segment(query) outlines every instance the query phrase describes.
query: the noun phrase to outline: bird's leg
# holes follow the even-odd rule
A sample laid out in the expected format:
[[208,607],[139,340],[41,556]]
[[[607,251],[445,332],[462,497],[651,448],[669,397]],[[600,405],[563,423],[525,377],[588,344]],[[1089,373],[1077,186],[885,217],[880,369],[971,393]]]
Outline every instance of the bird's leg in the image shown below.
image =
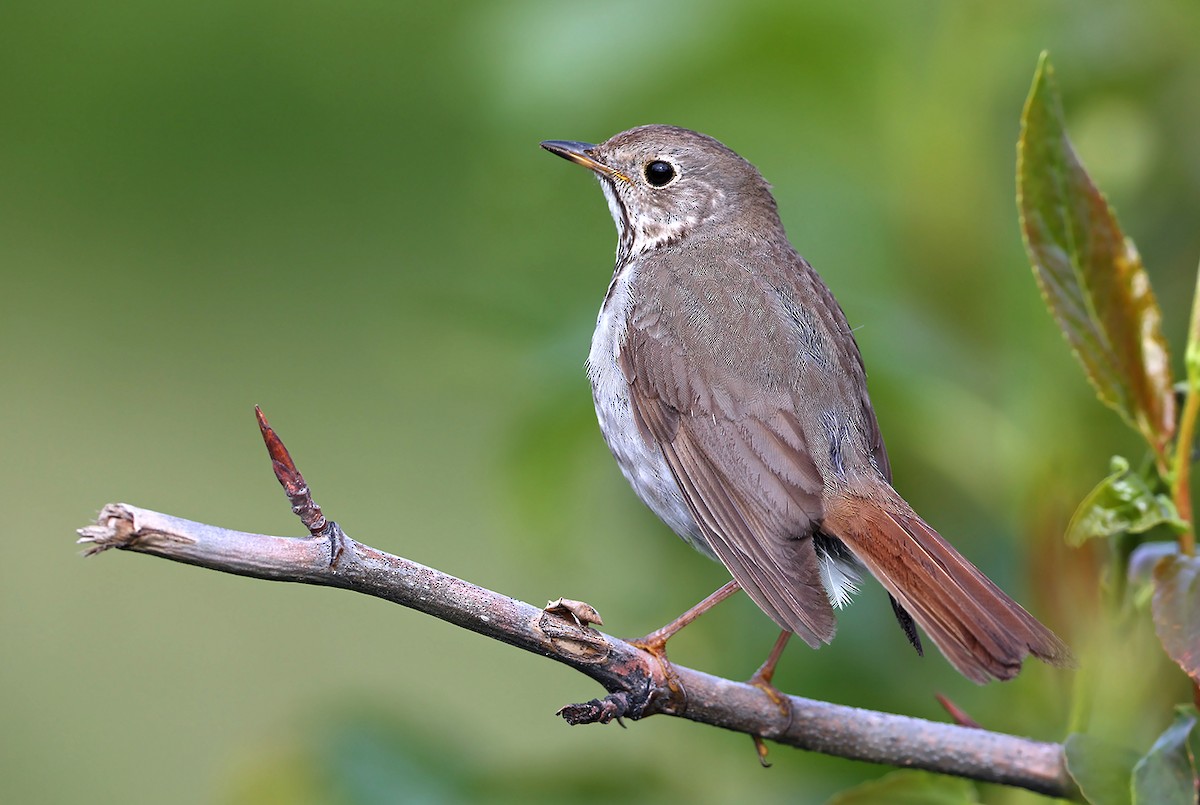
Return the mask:
[[665,660],[665,648],[668,640],[714,606],[732,595],[740,589],[737,581],[731,580],[671,622],[641,638],[629,642]]
[[787,701],[786,695],[781,693],[772,683],[773,677],[779,660],[793,632],[783,630],[777,639],[767,659],[748,680],[749,683],[761,689],[778,705]]
[[[773,685],[773,677],[779,660],[792,634],[785,629],[777,639],[767,659],[748,680],[750,684],[764,691],[790,723],[792,715],[789,699]],[[761,735],[752,736],[760,764],[765,768],[771,765],[766,761],[768,750]]]
[[666,654],[666,642],[682,629],[704,613],[739,590],[740,586],[735,580],[731,580],[671,622],[641,638],[629,641],[631,644],[649,653],[658,661],[671,691],[682,696],[685,695],[674,674]]

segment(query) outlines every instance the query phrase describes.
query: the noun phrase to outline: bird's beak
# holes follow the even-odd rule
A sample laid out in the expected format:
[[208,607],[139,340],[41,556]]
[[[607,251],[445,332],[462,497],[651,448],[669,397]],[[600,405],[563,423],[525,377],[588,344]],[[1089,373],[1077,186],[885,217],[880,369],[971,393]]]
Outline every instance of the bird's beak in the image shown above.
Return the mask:
[[632,183],[628,176],[596,159],[592,154],[596,146],[590,143],[583,142],[548,140],[540,143],[541,147],[554,154],[588,168],[598,174],[623,181],[627,183]]

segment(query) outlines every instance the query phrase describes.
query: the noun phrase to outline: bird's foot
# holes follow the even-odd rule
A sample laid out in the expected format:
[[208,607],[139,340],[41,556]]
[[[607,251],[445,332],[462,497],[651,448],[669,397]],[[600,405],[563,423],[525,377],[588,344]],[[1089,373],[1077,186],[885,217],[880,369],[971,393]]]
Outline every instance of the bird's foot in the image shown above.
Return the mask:
[[666,688],[668,700],[663,708],[666,712],[681,714],[686,710],[687,700],[686,690],[668,658],[666,647],[669,637],[673,635],[674,630],[664,635],[665,627],[641,638],[629,641],[634,646],[651,655],[656,663],[661,674],[662,684]]
[[715,605],[729,597],[740,589],[736,581],[731,580],[716,591],[669,623],[641,638],[629,641],[633,645],[650,654],[657,662],[670,697],[666,708],[669,712],[680,714],[686,710],[686,692],[667,657],[666,644],[677,633]]

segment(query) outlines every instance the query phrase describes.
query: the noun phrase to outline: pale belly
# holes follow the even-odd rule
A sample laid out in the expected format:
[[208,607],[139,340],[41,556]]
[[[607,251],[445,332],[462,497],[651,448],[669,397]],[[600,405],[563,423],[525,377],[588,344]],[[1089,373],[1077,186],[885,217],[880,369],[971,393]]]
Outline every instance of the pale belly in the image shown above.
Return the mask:
[[598,420],[604,437],[622,472],[640,499],[677,534],[695,548],[711,558],[716,558],[700,531],[658,446],[647,443],[638,430],[631,407],[628,384],[617,362],[617,354],[624,337],[630,296],[629,289],[634,273],[631,266],[618,277],[599,315],[587,363]]

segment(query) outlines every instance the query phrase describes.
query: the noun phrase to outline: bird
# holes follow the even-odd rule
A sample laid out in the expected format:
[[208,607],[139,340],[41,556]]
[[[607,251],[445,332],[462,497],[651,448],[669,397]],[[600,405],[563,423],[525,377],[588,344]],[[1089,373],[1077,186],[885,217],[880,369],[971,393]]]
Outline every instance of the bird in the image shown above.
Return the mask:
[[768,182],[753,165],[713,137],[670,125],[645,125],[622,132],[599,144],[564,140],[544,140],[543,149],[592,170],[597,177],[618,232],[615,265],[598,317],[586,365],[603,439],[638,497],[687,544],[725,566],[733,580],[642,643],[665,656],[665,641],[704,610],[741,588],[784,632],[771,656],[769,674],[790,633],[816,648],[834,639],[837,609],[847,604],[868,572],[888,591],[895,616],[912,646],[922,653],[918,625],[956,670],[976,683],[1013,678],[1029,654],[1056,667],[1074,663],[1068,647],[949,544],[896,492],[882,435],[867,390],[865,366],[848,320],[824,281],[788,241]]

